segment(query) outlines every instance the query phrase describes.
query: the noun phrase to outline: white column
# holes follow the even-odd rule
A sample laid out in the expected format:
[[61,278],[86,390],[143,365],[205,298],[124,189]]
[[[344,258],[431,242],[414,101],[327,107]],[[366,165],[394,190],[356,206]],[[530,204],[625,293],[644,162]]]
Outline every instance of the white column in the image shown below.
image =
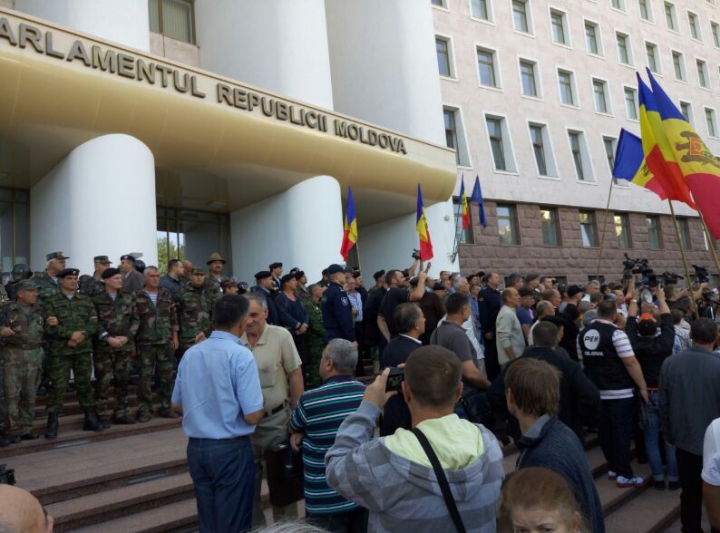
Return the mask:
[[202,68],[284,95],[327,108],[333,107],[324,0],[259,1],[255,0],[200,0],[195,3],[196,28]]
[[36,270],[44,268],[45,253],[61,250],[71,257],[67,266],[78,268],[84,273],[92,273],[94,255],[108,255],[116,265],[121,254],[141,251],[146,265],[157,264],[155,181],[155,165],[152,153],[143,143],[133,137],[122,134],[111,134],[91,140],[75,149],[30,190],[32,267]]
[[285,273],[295,266],[304,270],[310,282],[319,281],[322,270],[332,263],[342,263],[340,249],[343,233],[343,217],[339,184],[333,177],[321,176],[306,180],[282,193],[270,198],[231,213],[231,225],[233,268],[235,275],[249,283],[254,283],[253,274],[260,270],[266,270],[269,264],[276,261],[283,262]]
[[62,25],[67,27],[144,51],[149,52],[150,48],[148,0],[16,0],[15,9]]

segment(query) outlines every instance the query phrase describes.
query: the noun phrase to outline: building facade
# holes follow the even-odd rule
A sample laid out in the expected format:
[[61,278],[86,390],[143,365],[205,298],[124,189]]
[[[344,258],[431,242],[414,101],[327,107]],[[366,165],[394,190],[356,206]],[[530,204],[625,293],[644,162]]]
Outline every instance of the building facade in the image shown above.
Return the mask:
[[[720,86],[720,10],[714,0],[432,0],[437,59],[441,82],[447,145],[457,150],[458,176],[464,177],[466,190],[471,191],[476,176],[480,177],[486,202],[487,228],[480,228],[476,206],[471,230],[462,235],[459,251],[463,271],[497,269],[505,275],[512,271],[546,273],[574,284],[602,275],[611,280],[621,277],[623,255],[648,258],[656,272],[669,271],[684,274],[678,238],[667,202],[634,185],[612,181],[611,172],[620,127],[639,135],[637,71],[647,80],[646,65],[714,152],[720,154],[718,121]],[[708,240],[694,211],[675,201],[679,232],[689,262],[714,269]]]

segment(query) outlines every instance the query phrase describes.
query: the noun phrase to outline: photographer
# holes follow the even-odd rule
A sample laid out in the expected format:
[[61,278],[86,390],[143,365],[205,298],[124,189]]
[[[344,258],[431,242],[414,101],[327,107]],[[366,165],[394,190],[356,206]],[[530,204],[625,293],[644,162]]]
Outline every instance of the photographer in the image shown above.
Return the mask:
[[[648,388],[648,402],[644,407],[647,420],[644,425],[645,447],[657,490],[665,490],[665,477],[660,448],[659,413],[659,404],[658,391],[660,370],[664,361],[672,355],[675,337],[675,333],[672,316],[666,301],[666,294],[661,286],[654,291],[659,305],[659,321],[653,314],[643,313],[638,317],[638,290],[632,290],[626,332],[640,366]],[[671,490],[678,489],[678,474],[674,448],[669,446],[666,449],[667,477]]]

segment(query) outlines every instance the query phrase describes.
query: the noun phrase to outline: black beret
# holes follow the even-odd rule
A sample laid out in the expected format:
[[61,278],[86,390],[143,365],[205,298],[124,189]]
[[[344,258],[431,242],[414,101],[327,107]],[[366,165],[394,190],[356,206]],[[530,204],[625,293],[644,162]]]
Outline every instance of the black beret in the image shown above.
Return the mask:
[[324,276],[329,275],[328,269],[326,268],[327,269],[323,269],[321,273]]
[[272,274],[268,271],[259,271],[254,276],[256,280],[260,280],[268,278],[272,276]]
[[79,274],[79,269],[71,268],[67,268],[58,273],[57,277],[59,278],[63,278],[67,276],[78,276]]
[[293,273],[289,273],[282,276],[281,280],[281,284],[284,284],[290,281],[295,280],[296,280],[296,275]]
[[294,273],[296,281],[297,280],[300,280],[301,278],[305,276],[305,275],[304,271],[300,270],[298,270]]
[[332,275],[338,273],[344,273],[348,271],[343,266],[336,264],[331,264],[326,270],[328,275]]
[[135,263],[136,259],[133,255],[127,254],[120,256],[120,260],[127,260],[133,263]]
[[378,271],[373,274],[373,278],[376,280],[384,276],[386,272],[384,271],[386,270],[381,270],[379,271]]
[[279,262],[274,262],[269,265],[269,269],[272,270],[276,268],[281,268],[283,265],[283,263]]
[[108,268],[101,274],[101,278],[104,280],[119,274],[121,274],[121,271],[117,268]]
[[299,272],[301,270],[297,267],[294,267],[288,272],[292,274]]

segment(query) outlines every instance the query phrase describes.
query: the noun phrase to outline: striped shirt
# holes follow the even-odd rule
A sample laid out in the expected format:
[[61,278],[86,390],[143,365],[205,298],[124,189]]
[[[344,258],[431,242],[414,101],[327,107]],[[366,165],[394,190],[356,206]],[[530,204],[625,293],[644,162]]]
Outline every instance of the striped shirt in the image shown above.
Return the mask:
[[290,428],[296,432],[305,432],[302,444],[304,469],[304,486],[306,511],[311,514],[331,514],[351,511],[359,507],[355,504],[345,499],[327,485],[324,457],[334,443],[338,429],[347,416],[356,411],[362,400],[365,389],[364,385],[357,381],[350,375],[339,375],[330,378],[319,388],[303,393],[290,419]]

